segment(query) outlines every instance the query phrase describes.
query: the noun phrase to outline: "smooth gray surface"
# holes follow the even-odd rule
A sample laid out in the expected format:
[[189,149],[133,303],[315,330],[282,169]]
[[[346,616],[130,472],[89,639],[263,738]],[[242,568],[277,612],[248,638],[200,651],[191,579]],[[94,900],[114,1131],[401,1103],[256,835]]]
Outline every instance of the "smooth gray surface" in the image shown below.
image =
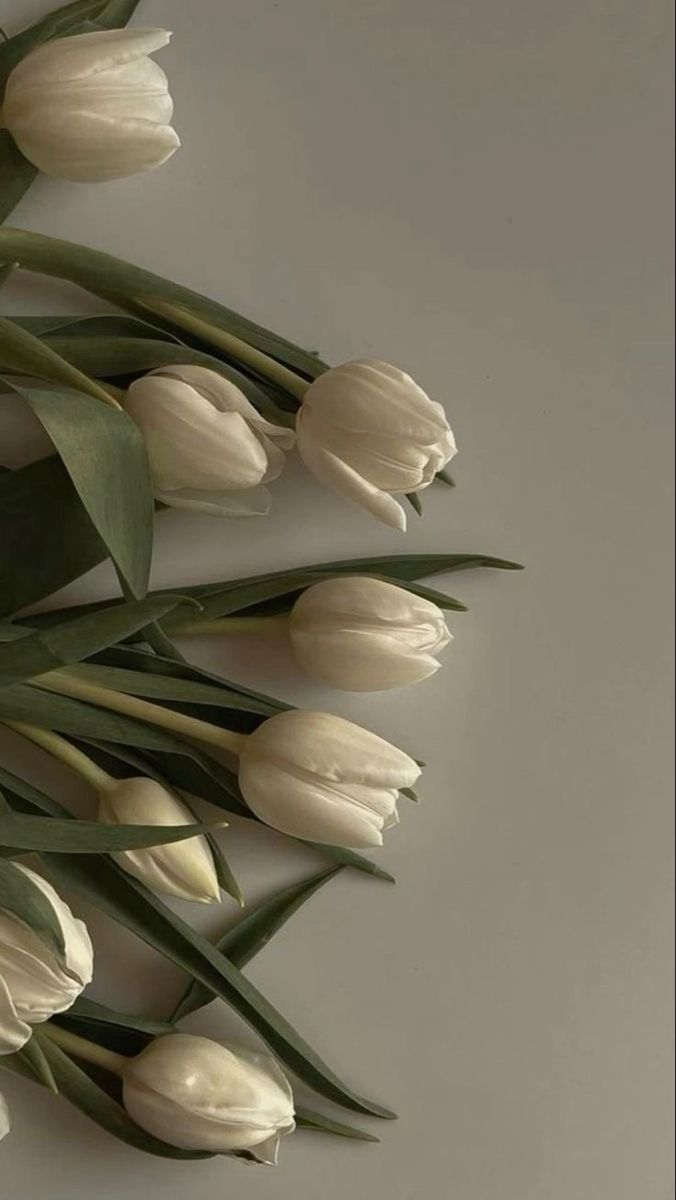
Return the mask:
[[[670,716],[668,126],[669,4],[654,0],[466,2],[441,0],[200,0],[145,0],[140,20],[174,28],[175,42],[161,60],[170,73],[184,149],[158,174],[97,188],[40,181],[14,215],[15,223],[117,252],[213,294],[335,360],[372,353],[404,365],[445,405],[460,442],[455,494],[436,489],[406,537],[390,532],[316,487],[296,465],[275,488],[275,512],[266,522],[230,524],[172,514],[158,521],[155,578],[162,585],[363,552],[472,549],[509,555],[528,563],[525,575],[448,577],[472,611],[452,621],[456,637],[443,672],[417,690],[356,698],[333,696],[298,679],[282,649],[266,661],[249,648],[192,646],[196,658],[303,703],[333,708],[410,747],[429,763],[421,808],[409,811],[381,857],[399,876],[397,889],[345,875],[323,892],[252,967],[252,976],[344,1073],[402,1113],[374,1149],[300,1135],[286,1146],[277,1173],[228,1164],[169,1165],[135,1155],[38,1090],[2,1077],[14,1113],[15,1133],[0,1149],[0,1196],[26,1200],[222,1200],[344,1200],[666,1200],[670,1195],[670,817],[668,751]],[[159,1013],[180,988],[176,971],[98,921],[99,970],[95,995]],[[251,896],[306,872],[310,857],[286,858],[274,838],[233,830],[226,840]],[[73,297],[54,285],[30,280],[2,293],[5,311],[73,307]],[[11,30],[47,6],[40,0],[0,0],[0,22]],[[38,442],[5,407],[1,429],[25,457]],[[235,1023],[215,1004],[195,1026],[226,1037]],[[112,580],[101,570],[69,593],[82,598],[107,593]]]

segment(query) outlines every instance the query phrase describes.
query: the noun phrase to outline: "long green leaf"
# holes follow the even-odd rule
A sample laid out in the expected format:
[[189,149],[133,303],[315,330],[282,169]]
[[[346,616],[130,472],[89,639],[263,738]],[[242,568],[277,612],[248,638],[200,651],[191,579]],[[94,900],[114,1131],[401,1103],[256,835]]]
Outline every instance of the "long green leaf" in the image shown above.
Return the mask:
[[37,1080],[54,1094],[58,1094],[58,1088],[50,1064],[43,1051],[38,1039],[33,1035],[30,1039],[18,1053],[19,1057],[27,1064]]
[[[217,948],[236,966],[241,969],[263,949],[271,939],[302,906],[317,891],[340,871],[340,866],[314,876],[279,893],[236,922],[216,943]],[[193,980],[179,1001],[171,1017],[172,1024],[177,1022],[213,1000],[213,993]]]
[[52,670],[79,662],[142,629],[150,622],[160,619],[183,601],[180,596],[165,596],[130,602],[72,619],[50,629],[38,631],[0,647],[0,687],[44,674]]
[[60,1093],[89,1118],[118,1139],[139,1150],[158,1157],[180,1160],[198,1160],[214,1157],[207,1153],[181,1150],[170,1146],[152,1137],[133,1123],[125,1111],[54,1043],[44,1031],[38,1030],[37,1035],[41,1048],[50,1067]]
[[[31,929],[40,939],[46,943],[63,964],[65,956],[65,945],[63,931],[53,907],[39,887],[14,864],[0,858],[0,910],[6,911]],[[0,821],[7,818],[0,815]]]
[[37,176],[37,170],[22,154],[7,129],[1,129],[0,134],[0,223],[6,219],[16,206]]
[[104,560],[109,553],[91,522],[62,461],[55,454],[18,470],[1,473],[0,479],[0,616],[10,615],[48,596]]
[[214,325],[226,330],[311,379],[315,378],[326,369],[318,358],[250,321],[215,301],[134,265],[106,254],[72,243],[21,230],[5,228],[0,230],[0,261],[16,262],[24,269],[69,280],[107,299],[112,295],[123,307],[126,301],[168,301],[179,305]]
[[379,1143],[380,1139],[376,1136],[365,1131],[334,1120],[321,1113],[303,1107],[296,1109],[296,1122],[299,1129],[331,1135],[367,1143]]
[[150,475],[144,442],[139,429],[124,412],[114,410],[99,401],[72,390],[55,391],[18,386],[15,382],[12,387],[31,407],[45,428],[64,462],[91,521],[135,598],[146,595],[152,549],[154,506]]
[[194,825],[174,826],[111,825],[79,820],[75,821],[27,814],[0,812],[0,846],[28,852],[64,852],[78,854],[101,854],[173,844],[209,832],[213,826],[198,821]]
[[5,370],[11,374],[23,374],[80,392],[110,406],[111,398],[98,383],[77,369],[44,341],[36,337],[20,325],[9,319],[0,316],[0,360]]
[[[230,709],[241,709],[264,716],[272,715],[279,710],[276,705],[263,701],[253,700],[233,689],[174,677],[163,674],[151,674],[146,671],[112,667],[88,663],[82,663],[68,673],[87,682],[112,690],[140,697],[194,705]],[[2,653],[0,649],[0,676],[1,680]],[[56,629],[63,629],[64,625],[58,625]]]

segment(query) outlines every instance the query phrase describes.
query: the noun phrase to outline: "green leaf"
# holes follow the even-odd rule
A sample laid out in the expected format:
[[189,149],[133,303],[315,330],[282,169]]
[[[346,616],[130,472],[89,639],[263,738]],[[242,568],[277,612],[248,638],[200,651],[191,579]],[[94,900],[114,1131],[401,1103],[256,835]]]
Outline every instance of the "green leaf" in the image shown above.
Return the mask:
[[443,469],[437,473],[435,478],[449,487],[455,488],[456,484],[453,478],[446,469]]
[[209,1153],[181,1150],[170,1146],[152,1137],[133,1123],[125,1111],[54,1043],[44,1031],[38,1030],[36,1034],[61,1094],[83,1113],[107,1132],[131,1146],[146,1153],[164,1158],[182,1160],[198,1160],[214,1157]]
[[362,1130],[334,1120],[320,1113],[303,1107],[296,1109],[296,1123],[298,1128],[311,1131],[369,1143],[379,1143],[380,1139],[374,1135]]
[[37,170],[22,154],[7,129],[0,129],[0,223],[6,219],[16,206],[38,174]]
[[174,844],[211,831],[213,825],[197,822],[193,825],[175,826],[109,825],[92,821],[70,820],[26,814],[0,812],[0,846],[28,852],[39,851],[64,852],[77,854],[110,853]]
[[[303,905],[316,892],[342,869],[338,867],[314,876],[288,888],[269,899],[231,926],[215,945],[235,966],[241,969],[265,947],[274,935]],[[174,1024],[214,1000],[214,993],[193,980],[177,1005],[171,1019]]]
[[140,0],[108,0],[100,16],[95,19],[95,24],[104,29],[112,29],[126,26],[137,9]]
[[5,370],[12,374],[22,374],[56,384],[91,397],[108,406],[115,406],[116,402],[100,385],[78,370],[45,342],[10,319],[0,316],[0,360]]
[[11,388],[27,401],[45,428],[66,466],[89,517],[134,596],[141,599],[147,591],[152,547],[154,504],[146,450],[140,431],[127,415],[75,391],[53,391],[21,387],[14,383]]
[[[234,689],[224,686],[219,688],[213,685],[160,674],[151,674],[147,671],[133,670],[87,663],[83,663],[69,671],[71,675],[98,686],[139,697],[200,706],[205,705],[218,708],[239,709],[265,716],[272,715],[280,710],[275,704],[251,699]],[[2,677],[2,650],[0,650],[0,680]],[[63,624],[55,628],[64,629]]]
[[14,270],[14,264],[8,263],[0,264],[0,289],[7,282],[12,275]]
[[236,313],[215,301],[136,266],[106,254],[72,243],[21,230],[4,228],[0,232],[0,261],[16,262],[24,269],[69,280],[102,297],[133,311],[135,302],[167,301],[177,304],[219,328],[226,330],[310,379],[314,379],[326,369],[325,365],[315,356]]
[[[59,962],[63,964],[65,960],[65,944],[63,931],[53,907],[39,887],[14,864],[4,859],[0,859],[0,910],[5,910],[33,931],[50,949],[56,956]],[[0,820],[7,819],[0,814]]]
[[26,1063],[38,1082],[39,1082],[54,1094],[58,1094],[58,1088],[48,1061],[37,1038],[33,1035],[30,1039],[18,1053],[19,1057]]
[[[12,316],[13,322],[36,336],[47,338],[52,343],[62,336],[66,341],[71,337],[81,340],[87,337],[102,338],[108,343],[120,338],[138,339],[165,340],[175,345],[180,344],[176,338],[166,331],[145,321],[119,313],[107,313],[94,316],[68,315],[26,316]],[[58,344],[54,344],[53,348],[66,357]]]
[[0,647],[0,688],[9,684],[32,678],[73,663],[77,663],[142,629],[150,622],[157,620],[183,602],[180,596],[164,596],[126,603],[74,618],[50,629],[38,631]]
[[141,1033],[150,1038],[156,1037],[172,1032],[172,1025],[167,1022],[126,1014],[120,1014],[109,1007],[81,995],[66,1013],[61,1015],[60,1020],[71,1020],[86,1021],[101,1025],[112,1026]]
[[3,570],[0,594],[0,616],[12,614],[48,596],[104,560],[109,553],[86,513],[64,465],[57,456],[50,456],[18,470],[0,474],[0,564],[11,563],[11,570]]
[[422,503],[420,497],[416,492],[406,493],[406,498],[416,514],[420,517],[423,513]]

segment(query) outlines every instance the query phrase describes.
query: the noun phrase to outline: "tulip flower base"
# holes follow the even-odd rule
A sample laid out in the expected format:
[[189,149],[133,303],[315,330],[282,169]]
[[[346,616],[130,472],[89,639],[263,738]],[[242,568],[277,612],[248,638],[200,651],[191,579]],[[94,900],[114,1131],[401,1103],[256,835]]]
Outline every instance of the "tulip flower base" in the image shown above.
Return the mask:
[[[0,1067],[69,1101],[110,1135],[149,1155],[196,1161],[217,1154],[272,1165],[285,1138],[306,1131],[367,1142],[379,1140],[361,1121],[395,1116],[382,1102],[359,1095],[243,973],[243,968],[312,897],[345,870],[391,882],[387,869],[373,860],[404,804],[416,800],[421,764],[406,750],[331,712],[331,691],[378,691],[422,682],[440,668],[466,604],[423,580],[472,569],[513,570],[518,564],[481,553],[446,552],[344,559],[149,593],[154,527],[177,507],[208,518],[263,518],[274,501],[274,485],[295,450],[314,477],[382,522],[403,531],[426,489],[453,483],[446,467],[458,449],[444,409],[404,371],[376,358],[331,365],[215,300],[98,250],[0,225],[0,284],[21,270],[68,281],[107,303],[105,313],[0,318],[0,387],[30,408],[52,443],[52,454],[12,471],[0,464],[0,725],[46,765],[59,763],[89,790],[92,820],[80,819],[6,765],[0,763]],[[129,26],[138,0],[74,0],[0,44],[0,224],[44,175],[95,182],[157,168],[178,149],[167,77],[153,57],[170,40],[167,31]],[[99,910],[173,964],[183,979],[182,991],[154,1020],[113,1011],[85,994],[97,970],[97,951],[78,912],[80,902]],[[191,665],[181,638],[285,639],[298,669],[326,687],[326,703],[311,713]],[[316,872],[251,909],[228,845],[232,820],[274,829],[280,857],[301,841],[317,858]],[[227,1046],[185,1033],[182,1020],[216,998],[250,1026],[251,1044]],[[115,567],[120,591],[104,602],[58,609],[49,598],[107,558]],[[223,908],[223,930],[217,942],[208,941],[164,902],[168,898]],[[294,1081],[318,1097],[319,1110],[298,1107]],[[0,1140],[12,1129],[8,1100],[0,1093]],[[320,1110],[324,1101],[343,1107],[350,1120],[337,1120]]]

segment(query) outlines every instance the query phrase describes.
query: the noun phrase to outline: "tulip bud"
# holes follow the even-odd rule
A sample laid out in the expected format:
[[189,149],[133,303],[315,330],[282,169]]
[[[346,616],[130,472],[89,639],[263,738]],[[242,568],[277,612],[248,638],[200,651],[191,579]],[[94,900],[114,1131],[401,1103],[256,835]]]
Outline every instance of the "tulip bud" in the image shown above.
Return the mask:
[[398,791],[414,784],[421,770],[412,758],[376,735],[338,716],[292,709],[272,716],[247,737],[239,759],[239,783],[247,804],[260,819],[277,830],[294,837],[354,848],[383,845],[383,832],[398,823],[397,806]]
[[270,507],[270,495],[264,484],[279,477],[285,465],[285,452],[296,441],[293,432],[266,421],[237,387],[218,373],[202,367],[187,365],[159,368],[131,384],[125,402],[126,410],[142,431],[148,453],[156,497],[168,506],[197,510],[220,516],[245,516],[266,514]]
[[142,1129],[165,1142],[181,1149],[225,1153],[241,1150],[252,1151],[261,1162],[276,1163],[280,1138],[295,1129],[293,1096],[289,1083],[273,1058],[239,1048],[235,1051],[202,1037],[182,1034],[171,1034],[153,1041],[125,1070],[123,1077],[123,1099],[128,1113]]
[[[155,891],[182,899],[207,904],[220,902],[220,891],[212,854],[205,836],[200,835],[183,842],[115,853],[112,858],[127,872]],[[156,781],[142,776],[115,781],[100,793],[99,820],[107,824],[128,824],[166,826],[179,826],[193,823],[195,818],[181,801]]]
[[11,1131],[11,1124],[9,1110],[4,1096],[0,1092],[0,1141]]
[[2,118],[25,157],[47,175],[75,181],[98,182],[132,175],[165,163],[181,143],[170,123],[173,108],[165,73],[148,55],[168,44],[171,36],[166,30],[133,28],[90,33],[48,41],[31,52],[14,68],[7,81]]
[[349,691],[378,691],[425,679],[437,671],[441,665],[434,656],[452,640],[442,612],[435,604],[391,583],[368,577],[338,577],[308,587],[296,601],[289,618],[289,632],[295,656],[304,671],[341,689]]
[[455,440],[441,405],[432,401],[410,376],[385,362],[364,359],[343,364],[320,375],[308,388],[297,418],[298,451],[306,466],[322,482],[348,499],[355,502],[392,527],[406,530],[406,515],[394,495],[416,492],[428,486],[456,452]]
[[14,864],[48,900],[60,928],[65,948],[63,963],[45,940],[9,912],[0,909],[0,1054],[11,1053],[20,1048],[31,1036],[31,1026],[49,1020],[53,1015],[67,1011],[91,980],[93,973],[93,950],[87,929],[83,922],[73,917],[70,909],[46,880],[20,864]]

